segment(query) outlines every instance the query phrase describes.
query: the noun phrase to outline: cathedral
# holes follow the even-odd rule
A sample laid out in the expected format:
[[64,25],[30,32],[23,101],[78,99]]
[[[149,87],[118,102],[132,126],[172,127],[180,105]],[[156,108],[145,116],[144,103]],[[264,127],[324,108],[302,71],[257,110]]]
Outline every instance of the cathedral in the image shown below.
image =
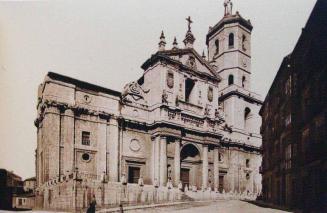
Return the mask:
[[187,18],[187,31],[182,45],[178,45],[176,37],[170,48],[167,47],[164,32],[161,33],[157,51],[140,66],[145,71],[141,77],[125,85],[121,92],[102,87],[55,73],[49,72],[38,90],[37,116],[35,123],[37,130],[36,168],[37,188],[37,206],[45,208],[62,209],[72,209],[85,208],[91,196],[95,196],[99,206],[113,205],[123,202],[144,202],[183,199],[183,193],[196,198],[196,194],[208,191],[212,194],[247,195],[258,196],[261,192],[261,175],[259,171],[262,159],[261,154],[260,117],[258,113],[262,103],[259,95],[251,91],[251,34],[253,26],[237,12],[233,14],[231,1],[225,1],[224,17],[209,30],[206,36],[207,55],[198,53],[193,47],[195,38],[192,32],[192,18]]

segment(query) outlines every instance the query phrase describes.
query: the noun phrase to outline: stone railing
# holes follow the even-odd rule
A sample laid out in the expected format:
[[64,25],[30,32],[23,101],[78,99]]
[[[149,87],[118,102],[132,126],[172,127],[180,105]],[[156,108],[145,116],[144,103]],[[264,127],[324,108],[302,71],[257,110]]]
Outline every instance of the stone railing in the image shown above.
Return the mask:
[[223,192],[221,193],[217,191],[213,191],[207,190],[203,191],[201,190],[199,191],[186,191],[185,194],[189,197],[195,200],[217,200],[221,199],[224,200],[229,199],[242,200],[256,200],[256,199],[258,195],[256,194],[237,193],[229,192],[227,193]]
[[94,194],[97,204],[97,208],[106,208],[119,206],[120,204],[127,205],[147,204],[172,202],[181,200],[182,196],[182,192],[176,188],[169,189],[166,187],[155,187],[152,185],[147,185],[141,186],[137,184],[124,184],[117,182],[86,181],[80,179],[69,179],[69,180],[44,187],[38,194],[38,199],[42,202],[36,207],[41,209],[64,210],[74,211],[78,210],[82,210],[88,207]]

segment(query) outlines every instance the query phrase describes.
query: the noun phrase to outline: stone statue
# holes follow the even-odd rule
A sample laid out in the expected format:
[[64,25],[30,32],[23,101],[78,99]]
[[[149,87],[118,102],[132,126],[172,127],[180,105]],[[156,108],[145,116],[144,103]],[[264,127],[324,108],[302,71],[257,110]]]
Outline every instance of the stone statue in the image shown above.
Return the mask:
[[171,179],[169,179],[167,183],[167,187],[168,189],[172,189],[173,187]]
[[186,193],[188,190],[188,185],[185,185],[184,190]]
[[122,173],[121,182],[124,186],[125,185],[127,184],[126,178],[124,173],[123,175]]
[[183,185],[181,181],[180,181],[178,185],[178,188],[181,192],[183,188]]
[[232,10],[233,4],[231,0],[225,0],[224,2],[225,12],[225,16],[228,15],[232,15]]
[[159,184],[157,178],[154,179],[154,184],[152,184],[156,187],[154,188],[158,188]]
[[166,91],[167,90],[163,90],[162,97],[162,103],[164,104],[168,104],[168,95]]
[[141,175],[140,178],[138,180],[138,185],[140,186],[144,186],[144,184],[143,177]]

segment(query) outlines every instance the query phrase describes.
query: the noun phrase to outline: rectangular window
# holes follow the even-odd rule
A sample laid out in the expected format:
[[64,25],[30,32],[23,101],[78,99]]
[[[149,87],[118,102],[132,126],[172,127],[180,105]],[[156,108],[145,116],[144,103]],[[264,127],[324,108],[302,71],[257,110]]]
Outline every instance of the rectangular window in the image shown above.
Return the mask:
[[138,183],[138,181],[140,177],[140,168],[138,167],[129,167],[128,172],[128,183]]
[[88,145],[89,147],[90,143],[90,132],[83,131],[82,134],[82,145]]

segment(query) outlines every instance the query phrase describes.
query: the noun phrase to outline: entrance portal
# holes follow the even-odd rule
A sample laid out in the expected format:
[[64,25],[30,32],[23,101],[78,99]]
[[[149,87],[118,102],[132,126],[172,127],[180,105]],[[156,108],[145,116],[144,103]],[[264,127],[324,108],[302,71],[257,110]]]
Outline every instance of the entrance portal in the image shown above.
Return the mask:
[[201,160],[200,153],[196,146],[192,144],[186,144],[182,149],[180,154],[181,158],[181,164],[180,179],[183,185],[183,190],[187,184],[189,190],[192,186],[196,186],[199,187],[201,184],[201,169],[200,171],[201,165]]

